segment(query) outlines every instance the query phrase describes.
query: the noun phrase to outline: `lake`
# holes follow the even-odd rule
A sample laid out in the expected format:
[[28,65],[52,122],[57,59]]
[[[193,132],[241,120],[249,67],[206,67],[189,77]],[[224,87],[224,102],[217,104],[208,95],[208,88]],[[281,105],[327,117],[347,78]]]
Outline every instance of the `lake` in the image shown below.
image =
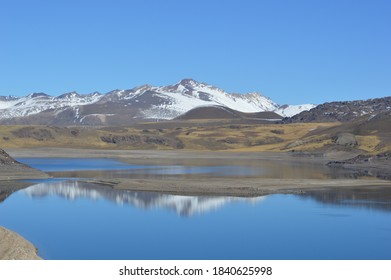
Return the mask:
[[79,160],[51,159],[17,159],[33,166],[67,177],[44,180],[31,181],[31,186],[13,193],[0,204],[0,224],[19,233],[35,245],[44,259],[391,259],[391,193],[389,188],[373,190],[364,189],[326,190],[305,193],[301,195],[272,195],[250,198],[170,195],[161,193],[115,190],[98,184],[79,182],[69,176],[86,172],[108,172],[114,176],[119,172],[128,176],[167,176],[193,174],[204,176],[211,174],[225,176],[266,176],[267,169],[251,166],[220,165],[216,166],[180,166],[176,165],[156,166],[151,165],[137,166],[106,159]]
[[245,177],[268,178],[295,179],[320,179],[343,178],[354,178],[358,176],[355,173],[347,170],[343,170],[335,168],[330,168],[322,164],[306,163],[299,162],[278,160],[230,159],[222,159],[218,158],[214,159],[161,159],[143,160],[135,159],[133,164],[120,162],[113,159],[99,158],[17,158],[17,160],[48,173],[55,177],[74,177],[95,178],[99,177],[112,178],[120,177],[123,178],[152,178],[169,177],[173,176],[177,177],[194,178],[215,176],[222,177]]

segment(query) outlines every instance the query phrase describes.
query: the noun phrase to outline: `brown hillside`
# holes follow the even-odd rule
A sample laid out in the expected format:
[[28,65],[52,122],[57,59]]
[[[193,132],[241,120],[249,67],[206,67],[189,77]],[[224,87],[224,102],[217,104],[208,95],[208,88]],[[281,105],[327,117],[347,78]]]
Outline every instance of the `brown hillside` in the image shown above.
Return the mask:
[[192,119],[253,119],[257,119],[278,120],[283,118],[281,116],[273,112],[266,112],[246,113],[237,111],[226,107],[220,106],[210,106],[206,107],[198,107],[191,110],[178,117],[177,119],[189,120]]

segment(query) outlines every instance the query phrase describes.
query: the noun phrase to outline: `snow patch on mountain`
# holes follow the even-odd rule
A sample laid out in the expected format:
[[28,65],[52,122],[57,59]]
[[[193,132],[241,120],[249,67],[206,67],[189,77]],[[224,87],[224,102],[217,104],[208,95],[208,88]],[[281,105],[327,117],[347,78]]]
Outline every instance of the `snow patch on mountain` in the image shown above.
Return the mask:
[[172,86],[158,87],[152,87],[149,90],[159,93],[159,96],[167,100],[165,103],[153,106],[144,113],[145,117],[160,119],[171,119],[187,112],[188,111],[197,107],[214,106],[223,106],[237,111],[253,113],[253,112],[268,111],[276,110],[279,106],[270,99],[256,92],[245,94],[231,94],[226,92],[221,89],[203,83],[199,83],[190,79],[185,79]]
[[18,98],[14,100],[0,102],[0,118],[8,118],[23,117],[39,113],[48,110],[60,110],[64,108],[74,107],[82,105],[90,104],[99,101],[102,95],[98,93],[96,93],[89,95],[80,95],[74,92],[70,93],[64,94],[57,97],[52,97],[45,94],[31,94],[25,97]]
[[16,98],[8,97],[0,97],[0,110],[7,109],[12,107],[16,105],[19,101],[19,99],[15,97]]
[[[268,98],[256,92],[245,94],[231,94],[226,92],[221,89],[214,87],[204,83],[199,83],[190,79],[185,79],[176,84],[171,92],[180,93],[190,95],[198,99],[208,102],[209,105],[218,105],[225,106],[232,109],[244,112],[274,111],[279,106]],[[205,104],[200,104],[196,106],[205,106]],[[167,88],[163,88],[164,91]]]
[[304,111],[308,111],[317,106],[313,104],[303,104],[301,105],[284,105],[273,111],[276,113],[284,117],[291,117]]

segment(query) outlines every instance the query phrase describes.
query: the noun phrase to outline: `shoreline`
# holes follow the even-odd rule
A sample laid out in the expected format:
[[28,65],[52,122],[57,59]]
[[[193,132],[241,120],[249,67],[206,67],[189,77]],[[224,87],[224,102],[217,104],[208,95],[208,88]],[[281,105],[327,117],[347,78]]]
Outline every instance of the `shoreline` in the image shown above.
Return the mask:
[[[391,180],[391,165],[390,160],[359,162],[350,163],[351,159],[358,156],[357,152],[336,151],[324,153],[320,152],[257,152],[229,151],[206,151],[184,150],[116,150],[94,149],[82,149],[60,148],[47,147],[43,148],[21,148],[7,149],[7,152],[13,157],[22,157],[29,158],[33,157],[64,158],[105,158],[117,160],[128,164],[145,165],[187,165],[202,166],[225,165],[230,161],[234,165],[256,165],[262,161],[278,162],[293,164],[309,164],[320,167],[329,168],[332,170],[340,170],[350,174],[356,177],[369,177],[387,180]],[[7,180],[7,177],[0,174],[0,180]],[[23,179],[29,179],[23,173]],[[13,176],[12,179],[20,179]]]
[[326,166],[329,161],[336,160],[343,160],[350,156],[355,156],[355,154],[344,152],[332,152],[325,154],[301,154],[286,152],[254,152],[232,151],[207,151],[185,150],[118,150],[96,149],[82,149],[60,148],[47,147],[45,148],[15,148],[7,149],[7,151],[13,158],[37,158],[41,157],[48,158],[104,158],[117,160],[127,164],[152,165],[185,165],[208,166],[216,164],[226,165],[230,161],[233,165],[240,164],[255,163],[263,161],[279,161],[288,162],[294,164],[310,164]]
[[115,149],[111,150],[105,149],[84,149],[44,147],[44,148],[39,147],[35,148],[9,148],[5,150],[13,157],[23,157],[27,158],[32,157],[53,157],[76,158],[109,158],[123,160],[128,160],[147,159],[151,160],[168,159],[242,159],[273,159],[277,160],[282,159],[288,159],[300,161],[315,161],[326,162],[333,159],[342,159],[347,157],[352,153],[340,152],[328,153],[321,156],[308,155],[306,156],[299,156],[295,153],[283,152],[253,152],[229,150],[219,151],[179,150],[123,150]]
[[0,226],[0,260],[42,260],[42,258],[37,255],[37,249],[34,245],[18,234],[10,230]]
[[341,188],[373,188],[391,188],[391,181],[375,179],[270,179],[248,178],[233,179],[231,178],[202,178],[195,180],[189,180],[180,178],[168,179],[108,179],[100,178],[91,180],[80,180],[82,181],[105,185],[117,190],[124,190],[154,192],[158,192],[177,195],[200,195],[250,197],[261,196],[275,194],[302,194],[308,191],[324,191]]

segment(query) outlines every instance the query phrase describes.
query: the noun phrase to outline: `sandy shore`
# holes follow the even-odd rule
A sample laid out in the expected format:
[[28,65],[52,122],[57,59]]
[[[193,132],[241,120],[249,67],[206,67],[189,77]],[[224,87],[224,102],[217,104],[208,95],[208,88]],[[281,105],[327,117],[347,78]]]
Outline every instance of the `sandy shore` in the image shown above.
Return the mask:
[[242,196],[246,197],[253,196],[259,196],[271,194],[303,193],[307,191],[322,190],[341,188],[358,188],[367,187],[372,189],[379,188],[391,188],[391,181],[373,179],[369,180],[343,179],[319,179],[269,179],[247,178],[234,179],[230,178],[201,178],[196,180],[176,179],[120,179],[103,179],[87,180],[87,181],[111,186],[115,189],[138,191],[162,192],[167,193],[185,195],[211,195]]
[[0,260],[38,260],[42,259],[37,255],[37,249],[28,241],[16,233],[4,228],[0,226]]

